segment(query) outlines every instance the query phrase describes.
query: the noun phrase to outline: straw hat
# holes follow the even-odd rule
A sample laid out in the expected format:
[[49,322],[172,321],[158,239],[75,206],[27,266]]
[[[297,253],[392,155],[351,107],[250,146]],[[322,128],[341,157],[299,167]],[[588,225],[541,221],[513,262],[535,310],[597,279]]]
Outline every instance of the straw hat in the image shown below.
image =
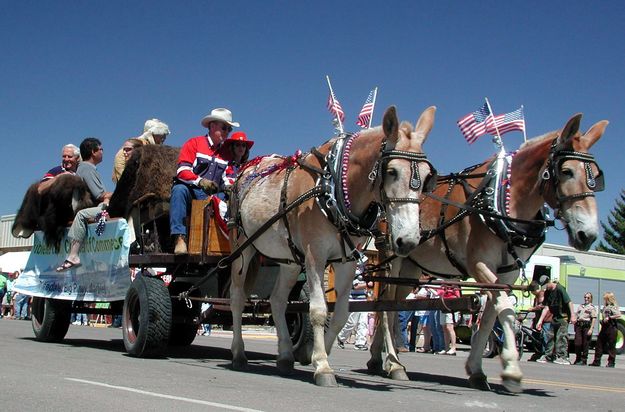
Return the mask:
[[220,121],[228,124],[233,127],[238,127],[240,126],[238,122],[232,122],[232,114],[230,110],[223,108],[217,108],[212,110],[210,114],[204,117],[201,122],[202,126],[208,128],[209,123],[213,121]]

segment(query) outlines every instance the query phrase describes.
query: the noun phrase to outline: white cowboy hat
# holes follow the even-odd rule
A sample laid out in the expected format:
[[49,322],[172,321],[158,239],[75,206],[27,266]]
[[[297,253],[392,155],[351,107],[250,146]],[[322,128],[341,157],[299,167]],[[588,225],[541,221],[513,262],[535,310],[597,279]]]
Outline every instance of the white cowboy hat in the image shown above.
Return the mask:
[[228,124],[233,127],[238,127],[240,126],[238,122],[232,122],[232,114],[230,110],[223,108],[216,108],[211,111],[210,115],[205,116],[200,123],[206,128],[208,128],[209,123],[213,121],[220,121]]

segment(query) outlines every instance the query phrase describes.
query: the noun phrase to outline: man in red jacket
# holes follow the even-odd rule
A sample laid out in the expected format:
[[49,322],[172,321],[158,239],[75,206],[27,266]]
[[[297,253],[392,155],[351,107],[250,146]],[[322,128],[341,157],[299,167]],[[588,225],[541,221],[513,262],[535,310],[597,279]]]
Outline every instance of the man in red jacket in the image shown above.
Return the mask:
[[227,151],[222,149],[222,144],[227,138],[233,127],[239,127],[239,123],[232,121],[232,113],[226,108],[217,108],[202,119],[202,125],[208,129],[208,134],[191,138],[182,147],[179,156],[177,174],[171,191],[170,208],[170,230],[175,242],[174,254],[187,254],[186,240],[187,230],[184,220],[190,214],[191,199],[206,199],[210,195],[223,191],[225,180],[225,171],[230,159]]

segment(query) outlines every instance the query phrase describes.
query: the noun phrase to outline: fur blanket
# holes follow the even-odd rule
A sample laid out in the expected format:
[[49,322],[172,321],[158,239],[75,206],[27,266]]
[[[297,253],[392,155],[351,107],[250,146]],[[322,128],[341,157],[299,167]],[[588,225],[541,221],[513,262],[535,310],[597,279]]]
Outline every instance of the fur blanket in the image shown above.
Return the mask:
[[47,245],[58,251],[60,247],[60,243],[65,229],[78,211],[85,208],[94,206],[87,186],[79,176],[68,174],[64,174],[56,177],[51,185],[39,195],[38,189],[39,183],[32,184],[27,190],[12,227],[12,233],[14,237],[29,238],[35,230],[42,230]]
[[162,145],[145,145],[134,150],[115,189],[109,205],[108,212],[111,217],[127,217],[134,205],[146,200],[158,200],[169,201],[172,181],[176,173],[178,157],[180,149]]

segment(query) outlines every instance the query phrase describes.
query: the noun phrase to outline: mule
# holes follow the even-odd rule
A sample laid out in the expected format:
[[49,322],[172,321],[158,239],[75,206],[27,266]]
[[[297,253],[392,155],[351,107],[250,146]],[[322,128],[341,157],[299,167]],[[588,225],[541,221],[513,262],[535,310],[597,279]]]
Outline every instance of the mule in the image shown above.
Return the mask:
[[[588,149],[603,136],[608,121],[599,121],[584,134],[579,131],[582,114],[577,114],[568,121],[562,130],[548,133],[524,143],[512,158],[502,179],[493,185],[483,184],[490,175],[485,174],[493,159],[457,174],[440,178],[433,197],[426,198],[421,204],[420,220],[427,238],[405,259],[397,259],[392,265],[391,276],[417,277],[424,273],[439,277],[472,278],[481,283],[514,284],[520,273],[520,268],[544,240],[546,222],[540,214],[545,202],[551,207],[566,229],[570,245],[579,250],[588,250],[598,236],[599,228],[594,192],[603,189],[603,175]],[[480,325],[472,343],[470,354],[465,367],[472,387],[484,390],[490,389],[482,367],[482,354],[489,334],[497,317],[501,323],[505,336],[501,359],[503,370],[501,375],[504,387],[511,392],[521,392],[522,373],[519,364],[513,328],[515,313],[505,291],[490,292]],[[408,379],[405,370],[396,357],[394,345],[388,345],[387,368],[382,372],[382,335],[390,333],[384,316],[372,343],[368,370],[373,373],[386,372],[402,379]],[[404,288],[396,288],[396,297],[404,298],[410,291]],[[488,214],[499,209],[499,217]],[[503,201],[497,206],[495,196]]]
[[[319,386],[336,386],[336,379],[327,359],[332,345],[348,316],[348,299],[356,268],[357,248],[369,236],[379,204],[384,209],[390,230],[391,248],[400,256],[406,256],[419,242],[419,198],[424,187],[433,179],[434,170],[422,151],[422,146],[434,124],[435,106],[423,111],[414,129],[408,122],[399,123],[395,108],[391,106],[384,114],[382,126],[362,131],[356,135],[334,138],[297,160],[272,157],[250,162],[237,179],[233,192],[235,209],[230,212],[237,217],[238,229],[230,235],[233,250],[258,231],[264,232],[232,263],[230,297],[233,320],[232,367],[236,370],[245,369],[247,363],[241,331],[241,318],[246,299],[245,286],[248,266],[256,254],[264,255],[279,263],[279,274],[271,294],[270,303],[278,337],[277,367],[281,374],[291,373],[294,367],[293,347],[289,335],[285,314],[289,294],[301,271],[305,270],[310,296],[309,314],[314,336],[310,360],[315,369],[314,380]],[[328,312],[322,283],[325,269],[330,261],[334,265],[336,301],[334,314],[324,335],[324,327]],[[268,228],[262,226],[299,198],[305,200]],[[314,198],[305,195],[321,187],[330,188]]]

